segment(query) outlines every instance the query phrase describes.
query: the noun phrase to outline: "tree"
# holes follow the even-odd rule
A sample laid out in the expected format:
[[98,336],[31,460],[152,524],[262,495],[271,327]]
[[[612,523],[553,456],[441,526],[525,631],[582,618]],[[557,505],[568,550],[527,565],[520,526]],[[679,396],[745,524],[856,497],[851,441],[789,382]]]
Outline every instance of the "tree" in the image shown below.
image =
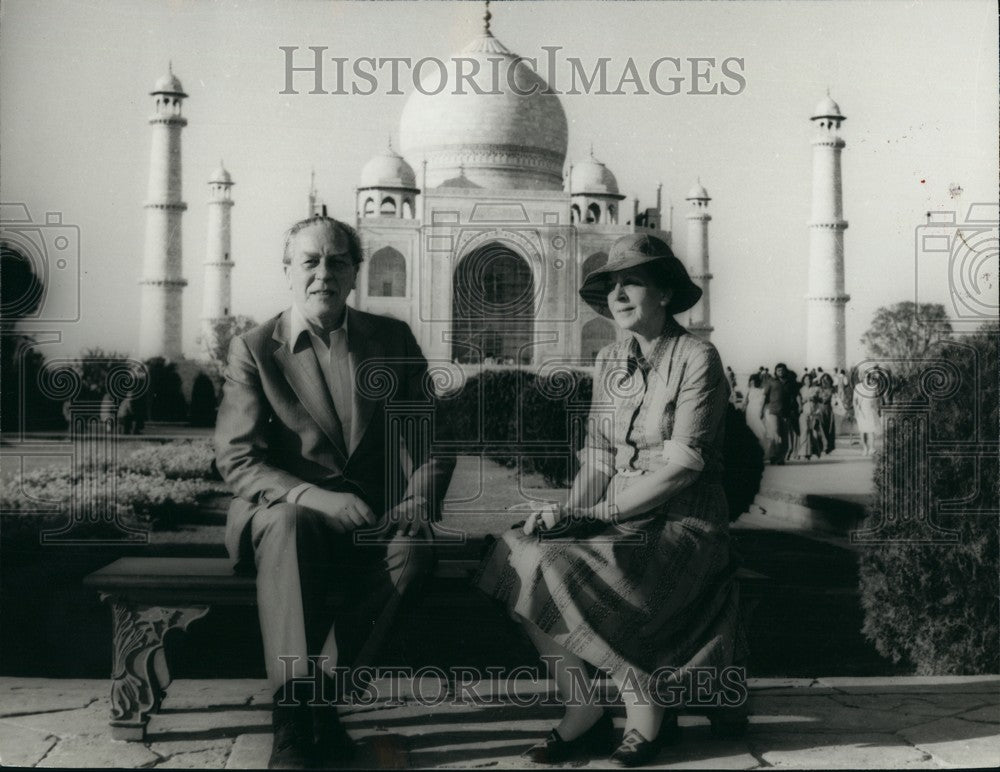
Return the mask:
[[222,378],[222,373],[225,366],[229,348],[232,338],[246,332],[255,327],[257,323],[253,318],[243,315],[237,315],[211,320],[210,330],[198,336],[197,341],[207,360],[207,369],[212,378],[219,382]]
[[[943,304],[918,304],[908,301],[877,309],[867,333],[862,336],[861,341],[873,359],[916,360],[927,356],[936,343],[951,338],[952,328]],[[909,369],[903,365],[900,369]]]
[[60,405],[41,392],[38,386],[38,376],[44,366],[44,356],[33,348],[35,339],[18,329],[22,320],[36,315],[44,298],[44,283],[37,274],[28,256],[17,246],[5,241],[0,243],[0,424],[11,434],[22,427],[26,429],[50,429],[64,426]]

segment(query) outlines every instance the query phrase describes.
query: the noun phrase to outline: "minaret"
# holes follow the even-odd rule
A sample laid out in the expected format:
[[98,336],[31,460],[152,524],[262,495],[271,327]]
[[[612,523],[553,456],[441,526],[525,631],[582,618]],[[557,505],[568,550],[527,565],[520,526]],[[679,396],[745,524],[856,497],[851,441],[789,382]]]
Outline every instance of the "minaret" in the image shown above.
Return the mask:
[[702,299],[689,311],[688,326],[690,331],[709,341],[713,330],[710,320],[710,282],[712,278],[709,267],[708,224],[712,218],[708,211],[708,203],[711,199],[699,179],[686,197],[690,205],[687,215],[687,243],[688,265],[691,278],[703,291]]
[[232,197],[233,182],[231,176],[221,163],[209,180],[208,219],[208,236],[204,269],[204,283],[203,306],[201,319],[203,347],[208,351],[214,352],[218,346],[215,329],[216,323],[231,315],[231,272],[234,264],[231,258],[231,209],[234,204]]
[[182,336],[183,290],[187,283],[182,277],[182,216],[187,206],[181,199],[181,130],[188,123],[181,113],[183,99],[187,96],[171,68],[170,72],[159,80],[150,94],[154,99],[154,114],[148,119],[153,131],[146,213],[146,229],[141,297],[142,301],[138,356],[143,360],[157,356],[176,361],[182,357]]
[[309,201],[308,206],[308,213],[307,217],[313,217],[318,213],[317,208],[317,192],[315,186],[315,170],[311,170],[310,184],[308,198]]
[[810,248],[807,305],[807,340],[805,365],[809,367],[846,368],[845,304],[851,297],[845,293],[843,233],[848,224],[842,217],[841,151],[846,144],[839,134],[840,125],[845,119],[838,105],[827,95],[817,106],[811,119],[814,123],[812,212],[810,223]]

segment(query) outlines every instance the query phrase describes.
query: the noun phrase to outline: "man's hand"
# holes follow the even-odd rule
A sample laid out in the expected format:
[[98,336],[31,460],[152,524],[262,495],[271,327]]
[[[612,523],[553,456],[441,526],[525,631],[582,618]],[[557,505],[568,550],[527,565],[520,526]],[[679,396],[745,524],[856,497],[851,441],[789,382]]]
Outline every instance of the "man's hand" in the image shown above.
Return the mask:
[[430,519],[431,508],[425,497],[412,496],[405,499],[387,513],[387,518],[390,524],[394,525],[398,534],[407,537],[415,537],[419,536],[428,541],[433,540],[433,529]]
[[323,514],[337,533],[347,533],[361,527],[372,526],[376,523],[375,515],[367,504],[353,493],[327,491],[314,486],[302,493],[297,502],[301,506],[315,510]]

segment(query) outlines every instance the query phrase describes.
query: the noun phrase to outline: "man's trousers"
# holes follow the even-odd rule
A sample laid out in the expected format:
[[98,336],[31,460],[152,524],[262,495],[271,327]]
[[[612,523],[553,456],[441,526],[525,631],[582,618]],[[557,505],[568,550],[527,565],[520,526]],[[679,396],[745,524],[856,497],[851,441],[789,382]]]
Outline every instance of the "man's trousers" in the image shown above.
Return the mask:
[[[373,529],[337,534],[322,514],[300,506],[283,503],[259,509],[253,515],[247,530],[257,571],[257,595],[267,674],[272,690],[278,690],[288,679],[312,676],[308,658],[319,656],[325,670],[372,664],[406,595],[433,567],[433,545],[419,538],[376,534]],[[331,593],[339,601],[331,606]]]

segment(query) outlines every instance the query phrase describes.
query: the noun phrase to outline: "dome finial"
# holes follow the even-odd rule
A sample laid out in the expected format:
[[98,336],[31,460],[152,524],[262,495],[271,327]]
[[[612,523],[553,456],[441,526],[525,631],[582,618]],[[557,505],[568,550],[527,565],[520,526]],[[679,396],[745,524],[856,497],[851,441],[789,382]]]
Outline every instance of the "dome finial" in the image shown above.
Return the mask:
[[387,136],[387,148],[389,152],[393,152],[392,139],[391,133],[390,132]]
[[168,60],[168,74],[173,75],[172,66],[172,60]]
[[594,159],[594,148],[593,143],[591,140],[590,145],[589,153],[591,159]]
[[483,19],[484,21],[484,34],[487,36],[491,36],[490,25],[492,15],[489,9],[490,0],[486,0],[485,5],[485,11]]

